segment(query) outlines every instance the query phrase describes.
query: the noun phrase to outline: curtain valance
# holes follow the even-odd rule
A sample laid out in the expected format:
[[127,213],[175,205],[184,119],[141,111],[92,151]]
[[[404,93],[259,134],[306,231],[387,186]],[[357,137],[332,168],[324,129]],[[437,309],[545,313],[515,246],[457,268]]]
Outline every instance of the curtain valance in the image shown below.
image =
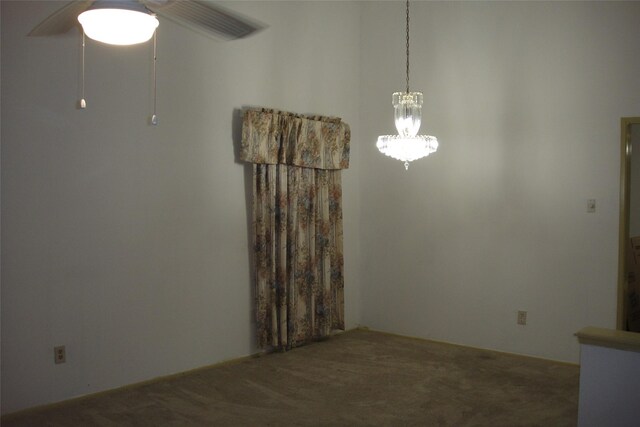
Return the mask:
[[244,111],[240,159],[244,161],[259,164],[284,164],[302,167],[333,170],[338,169],[347,169],[349,165],[350,137],[350,129],[348,124],[335,117],[315,116],[296,114],[270,109],[247,109]]

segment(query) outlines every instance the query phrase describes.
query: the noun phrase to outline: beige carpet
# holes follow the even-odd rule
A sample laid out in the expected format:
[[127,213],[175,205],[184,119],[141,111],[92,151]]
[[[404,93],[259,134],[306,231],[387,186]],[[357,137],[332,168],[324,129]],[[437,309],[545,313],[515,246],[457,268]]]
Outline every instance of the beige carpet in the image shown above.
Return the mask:
[[579,367],[571,365],[396,336],[364,330],[354,330],[324,341],[290,351],[221,365],[161,381],[128,388],[2,418],[2,426],[279,426],[289,425],[336,426],[576,426],[577,416]]

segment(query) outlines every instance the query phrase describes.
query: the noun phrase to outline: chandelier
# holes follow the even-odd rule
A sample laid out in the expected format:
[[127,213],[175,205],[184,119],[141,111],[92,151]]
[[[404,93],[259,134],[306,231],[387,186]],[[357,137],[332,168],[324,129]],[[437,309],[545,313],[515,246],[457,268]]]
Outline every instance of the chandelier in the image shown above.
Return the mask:
[[404,162],[405,169],[409,168],[409,162],[425,157],[437,150],[438,142],[436,137],[428,135],[417,135],[421,125],[421,113],[424,95],[420,92],[410,92],[409,85],[409,0],[406,0],[406,92],[394,92],[392,98],[395,114],[395,126],[399,135],[387,135],[379,136],[376,144],[378,149],[381,153],[393,158]]

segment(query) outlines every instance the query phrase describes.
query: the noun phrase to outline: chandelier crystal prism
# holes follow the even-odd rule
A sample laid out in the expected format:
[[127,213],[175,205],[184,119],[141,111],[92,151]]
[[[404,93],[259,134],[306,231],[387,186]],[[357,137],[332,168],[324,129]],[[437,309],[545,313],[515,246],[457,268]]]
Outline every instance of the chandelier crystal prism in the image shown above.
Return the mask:
[[423,158],[436,151],[438,147],[438,142],[436,137],[428,135],[418,135],[421,124],[423,97],[422,92],[410,92],[409,87],[409,0],[407,0],[406,5],[406,92],[394,92],[392,98],[395,114],[395,124],[398,134],[379,136],[376,145],[381,153],[393,158],[404,162],[405,169],[408,169],[410,162]]

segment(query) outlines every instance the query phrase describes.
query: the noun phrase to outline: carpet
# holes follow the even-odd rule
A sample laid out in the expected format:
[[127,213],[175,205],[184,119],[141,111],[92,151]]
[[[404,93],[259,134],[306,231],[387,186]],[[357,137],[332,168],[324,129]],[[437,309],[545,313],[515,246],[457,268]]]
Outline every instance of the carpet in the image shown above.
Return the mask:
[[380,426],[575,426],[577,422],[579,366],[423,340],[358,329],[284,353],[274,353],[202,369],[185,374],[3,417],[2,426]]

